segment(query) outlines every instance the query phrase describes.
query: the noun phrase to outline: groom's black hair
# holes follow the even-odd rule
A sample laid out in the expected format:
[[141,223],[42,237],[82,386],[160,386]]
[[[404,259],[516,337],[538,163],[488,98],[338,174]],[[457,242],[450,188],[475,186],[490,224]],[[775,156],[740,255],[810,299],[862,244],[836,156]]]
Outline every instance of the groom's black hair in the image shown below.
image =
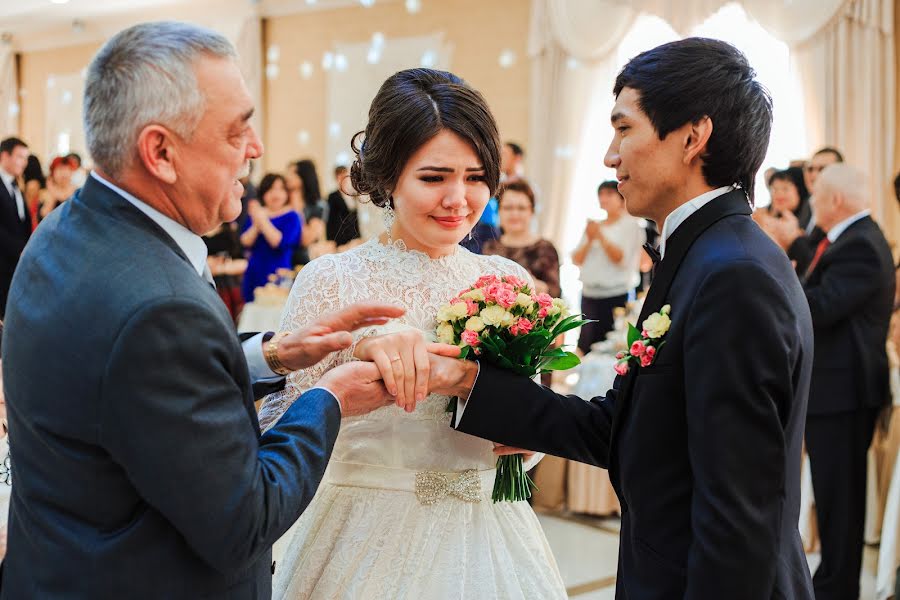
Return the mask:
[[696,123],[708,115],[713,125],[712,133],[701,157],[703,177],[710,186],[717,187],[735,184],[742,188],[753,202],[755,176],[765,157],[772,125],[772,101],[768,92],[755,78],[756,74],[743,54],[733,46],[723,41],[694,37],[658,46],[631,59],[617,76],[613,90],[616,98],[626,86],[639,92],[639,107],[648,117],[661,139],[688,122]]

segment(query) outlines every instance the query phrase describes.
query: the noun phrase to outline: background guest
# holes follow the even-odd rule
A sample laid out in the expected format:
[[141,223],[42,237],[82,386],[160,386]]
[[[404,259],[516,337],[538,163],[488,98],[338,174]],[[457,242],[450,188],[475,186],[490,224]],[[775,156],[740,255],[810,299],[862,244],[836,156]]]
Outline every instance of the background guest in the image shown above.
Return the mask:
[[72,181],[76,188],[77,189],[83,186],[86,180],[88,174],[86,169],[83,166],[83,162],[81,156],[77,153],[72,152],[72,153],[67,154],[65,158],[69,160],[74,166],[72,177]]
[[345,193],[349,190],[349,171],[346,166],[342,165],[335,168],[334,174],[336,182],[336,188],[327,198],[328,210],[326,233],[327,240],[333,241],[339,250],[346,245],[361,238],[359,226],[357,199]]
[[242,245],[250,251],[249,259],[242,286],[244,300],[248,302],[253,301],[255,288],[266,285],[270,274],[275,274],[279,268],[292,268],[291,260],[299,243],[303,227],[300,217],[290,205],[284,176],[269,173],[263,178],[259,186],[259,194],[262,201],[262,207],[258,201],[251,201],[248,207],[249,218],[240,239]]
[[629,293],[640,283],[639,266],[645,232],[637,220],[626,212],[624,199],[618,190],[617,181],[604,181],[598,188],[598,201],[608,217],[602,222],[588,220],[584,235],[573,255],[574,264],[581,267],[581,280],[583,284],[581,310],[585,317],[596,321],[582,326],[578,342],[578,349],[583,354],[590,352],[591,345],[605,338],[606,333],[613,329],[613,312],[616,307],[625,307]]
[[6,304],[12,277],[19,259],[33,229],[32,220],[22,192],[19,188],[18,180],[23,174],[27,163],[29,152],[27,145],[21,139],[10,137],[0,142],[0,193],[0,320],[5,314]]
[[321,197],[317,173],[314,164],[311,160],[305,159],[291,164],[288,169],[284,178],[287,186],[291,207],[301,216],[303,233],[298,247],[295,251],[292,260],[293,265],[302,265],[308,263],[310,259],[309,248],[325,236],[325,212],[320,201]]
[[247,262],[244,258],[237,221],[232,223],[224,223],[208,234],[203,237],[208,252],[207,263],[216,285],[216,289],[229,311],[236,324],[244,304],[241,287],[241,279],[247,268]]
[[817,600],[841,600],[858,598],[863,546],[867,485],[867,456],[878,414],[890,402],[889,369],[886,344],[895,290],[894,267],[890,248],[879,226],[871,219],[865,178],[859,170],[837,163],[823,170],[815,183],[813,203],[817,223],[826,236],[820,241],[803,277],[815,334],[814,358],[805,439],[810,461],[822,558],[813,580]]
[[524,178],[524,163],[525,153],[523,148],[520,144],[510,141],[506,141],[501,149],[501,183],[507,183]]
[[249,170],[246,176],[238,180],[244,189],[241,199],[242,208],[241,213],[236,222],[238,232],[243,230],[249,215],[248,208],[250,201],[259,199],[257,187],[252,183],[252,177],[256,162],[252,160],[249,163]]
[[39,158],[32,153],[28,158],[27,164],[23,174],[24,184],[24,195],[26,203],[32,223],[32,229],[36,228],[38,223],[41,198],[46,188],[46,179]]
[[791,212],[797,219],[799,227],[806,231],[812,219],[812,213],[809,203],[809,193],[805,185],[803,169],[796,167],[791,167],[787,169],[775,172],[767,182],[771,193],[771,202],[768,213],[775,218],[780,218],[783,213]]
[[53,159],[50,164],[49,175],[46,182],[46,189],[42,201],[39,213],[39,219],[42,220],[61,204],[70,198],[78,189],[72,179],[73,174],[76,169],[76,164],[71,158],[59,156]]

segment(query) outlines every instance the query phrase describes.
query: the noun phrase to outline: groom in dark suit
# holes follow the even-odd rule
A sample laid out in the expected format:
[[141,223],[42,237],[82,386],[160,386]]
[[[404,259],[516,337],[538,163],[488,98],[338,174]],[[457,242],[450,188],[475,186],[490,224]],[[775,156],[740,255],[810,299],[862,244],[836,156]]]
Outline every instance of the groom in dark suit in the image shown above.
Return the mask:
[[630,213],[661,225],[660,259],[638,323],[669,305],[671,324],[651,365],[632,365],[627,374],[616,378],[613,390],[588,402],[573,396],[563,396],[516,375],[481,363],[436,359],[433,389],[461,396],[455,420],[458,430],[508,445],[500,453],[526,448],[608,468],[623,509],[616,598],[635,600],[701,599],[706,600],[812,599],[811,582],[798,531],[800,462],[813,353],[812,325],[806,299],[787,257],[750,219],[755,175],[766,153],[772,117],[771,101],[743,55],[725,42],[693,38],[661,46],[633,58],[617,77],[612,122],[615,132],[604,163],[615,170]]
[[139,24],[111,38],[89,66],[85,90],[85,133],[96,167],[78,196],[47,217],[24,253],[13,280],[3,342],[3,366],[16,478],[11,501],[8,547],[0,583],[0,598],[266,599],[271,596],[271,545],[292,525],[315,494],[344,416],[361,414],[391,402],[371,363],[353,363],[332,370],[292,405],[269,431],[260,435],[251,385],[257,379],[312,365],[331,351],[351,345],[350,329],[403,313],[383,306],[356,307],[320,320],[313,327],[265,342],[253,337],[242,345],[208,275],[203,234],[239,216],[242,189],[237,180],[263,148],[249,122],[253,106],[229,42],[219,34],[183,23]]

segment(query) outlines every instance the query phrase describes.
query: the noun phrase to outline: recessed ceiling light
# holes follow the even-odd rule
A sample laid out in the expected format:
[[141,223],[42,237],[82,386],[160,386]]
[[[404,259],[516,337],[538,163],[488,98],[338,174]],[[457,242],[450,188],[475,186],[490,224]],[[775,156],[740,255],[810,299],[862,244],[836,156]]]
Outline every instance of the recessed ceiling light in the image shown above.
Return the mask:
[[51,3],[60,5],[65,4],[66,4],[70,1],[68,0],[49,0],[51,1]]

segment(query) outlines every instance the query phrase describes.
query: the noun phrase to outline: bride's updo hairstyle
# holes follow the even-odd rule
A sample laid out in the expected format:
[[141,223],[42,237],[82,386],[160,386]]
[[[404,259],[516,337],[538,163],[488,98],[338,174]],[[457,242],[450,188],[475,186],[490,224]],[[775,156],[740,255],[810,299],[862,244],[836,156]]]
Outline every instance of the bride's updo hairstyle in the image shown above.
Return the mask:
[[350,170],[351,184],[359,194],[368,195],[374,205],[380,207],[393,206],[391,194],[406,163],[417,150],[444,129],[452,131],[470,144],[482,163],[485,173],[485,180],[493,196],[499,185],[500,142],[496,122],[481,94],[452,73],[428,69],[418,68],[398,72],[384,82],[371,104],[366,128],[353,136],[351,146],[356,157]]

